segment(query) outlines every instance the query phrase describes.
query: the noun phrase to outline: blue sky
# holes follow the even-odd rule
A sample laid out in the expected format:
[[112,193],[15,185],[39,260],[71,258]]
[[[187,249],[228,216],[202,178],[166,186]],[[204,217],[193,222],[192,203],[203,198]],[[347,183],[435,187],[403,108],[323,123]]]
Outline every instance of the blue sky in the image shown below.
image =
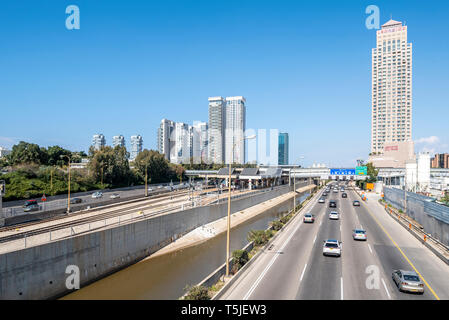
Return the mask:
[[[370,150],[371,64],[371,48],[375,46],[375,31],[365,28],[366,7],[373,3],[380,8],[381,24],[392,18],[407,23],[409,42],[413,42],[413,138],[417,141],[416,150],[449,151],[449,99],[449,24],[448,19],[449,1],[247,1],[243,0],[173,1],[83,1],[79,0],[15,1],[2,1],[0,16],[0,146],[10,147],[22,139],[45,146],[58,145],[75,150],[87,150],[93,134],[102,132],[110,144],[114,135],[123,133],[128,143],[132,134],[142,134],[145,148],[156,148],[156,130],[162,118],[191,123],[195,120],[208,121],[208,97],[242,95],[247,99],[247,129],[277,129],[290,133],[290,158],[292,162],[303,155],[302,165],[321,162],[336,166],[354,166],[356,158],[366,158]],[[67,30],[65,8],[72,4],[80,8],[81,30]]]

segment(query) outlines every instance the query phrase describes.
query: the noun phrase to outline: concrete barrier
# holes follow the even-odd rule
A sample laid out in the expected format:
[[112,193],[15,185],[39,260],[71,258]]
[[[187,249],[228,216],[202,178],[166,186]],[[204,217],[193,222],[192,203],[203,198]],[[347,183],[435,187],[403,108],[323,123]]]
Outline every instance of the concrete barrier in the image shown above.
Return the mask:
[[[219,219],[227,215],[227,201],[216,205],[199,207],[163,215],[111,228],[56,241],[0,255],[0,299],[49,299],[59,297],[71,292],[66,286],[66,280],[69,275],[66,271],[67,266],[76,265],[80,271],[80,285],[84,286],[134,263],[144,258],[170,243],[175,239],[200,226]],[[284,186],[276,189],[251,196],[238,199],[232,201],[231,211],[235,212],[243,210],[262,202],[279,196],[291,190],[290,186]]]

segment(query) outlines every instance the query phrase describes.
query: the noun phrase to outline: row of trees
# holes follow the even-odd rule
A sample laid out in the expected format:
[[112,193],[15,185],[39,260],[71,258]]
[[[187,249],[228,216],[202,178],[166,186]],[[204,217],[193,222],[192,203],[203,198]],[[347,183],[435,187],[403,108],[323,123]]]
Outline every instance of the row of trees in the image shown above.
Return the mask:
[[71,188],[72,192],[90,191],[96,189],[113,188],[140,185],[144,183],[146,174],[149,184],[185,180],[185,169],[180,165],[171,164],[157,151],[145,149],[139,154],[133,163],[128,162],[129,154],[125,147],[117,146],[113,148],[109,146],[103,147],[99,150],[90,149],[88,154],[81,152],[72,152],[57,146],[46,148],[25,142],[21,142],[17,145],[13,146],[12,151],[9,155],[1,159],[0,168],[7,169],[8,173],[2,175],[1,179],[6,181],[6,193],[4,201],[39,197],[43,194],[52,195],[67,193],[68,187],[68,156],[72,162],[80,162],[83,157],[90,158],[86,169],[71,170]]

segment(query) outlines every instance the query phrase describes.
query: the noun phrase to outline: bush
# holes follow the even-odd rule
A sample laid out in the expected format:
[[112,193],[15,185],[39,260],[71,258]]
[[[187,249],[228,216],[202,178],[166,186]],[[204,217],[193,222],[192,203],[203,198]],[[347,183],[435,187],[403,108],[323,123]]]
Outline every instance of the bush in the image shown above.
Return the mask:
[[291,219],[292,215],[290,214],[288,215],[286,215],[280,218],[280,222],[283,224],[285,224]]
[[279,230],[283,227],[283,223],[281,221],[277,220],[270,222],[271,227],[274,231],[278,231]]
[[235,273],[249,261],[249,259],[248,252],[244,250],[236,250],[232,252],[233,262],[233,268],[232,272]]
[[254,245],[259,246],[266,244],[269,240],[269,239],[272,235],[271,231],[269,230],[263,231],[265,230],[253,230],[251,231],[250,231],[247,238],[249,242],[254,242]]
[[208,289],[206,287],[202,286],[192,286],[187,288],[188,289],[188,293],[184,298],[184,300],[210,300],[210,297],[208,293]]

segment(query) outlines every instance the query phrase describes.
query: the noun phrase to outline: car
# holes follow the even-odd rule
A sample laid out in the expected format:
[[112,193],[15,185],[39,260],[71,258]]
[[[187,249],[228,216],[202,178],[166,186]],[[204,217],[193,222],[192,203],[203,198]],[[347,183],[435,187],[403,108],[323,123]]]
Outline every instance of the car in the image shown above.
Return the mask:
[[334,189],[333,191],[334,193],[338,193],[338,189]]
[[344,191],[342,194],[342,198],[347,198],[347,195]]
[[366,231],[362,229],[354,229],[352,235],[354,240],[365,240],[366,242],[367,238]]
[[322,197],[317,201],[320,203],[325,203],[325,199]]
[[117,193],[113,193],[110,197],[111,199],[115,199],[120,198],[120,194]]
[[323,254],[324,256],[331,255],[340,257],[342,252],[342,244],[340,241],[333,239],[329,239],[324,241],[323,250]]
[[336,201],[334,200],[330,200],[329,203],[329,207],[332,208],[336,208],[337,206]]
[[303,222],[306,223],[314,223],[315,219],[315,218],[311,213],[307,213],[304,215]]
[[323,192],[322,196],[325,197],[329,194],[327,192]]
[[353,206],[360,206],[360,202],[358,200],[354,200],[353,202]]
[[36,202],[35,204],[31,204],[24,208],[24,212],[26,212],[39,211],[40,209],[39,205]]
[[82,203],[82,199],[80,198],[71,198],[70,200],[70,204],[73,204]]
[[422,294],[424,293],[424,285],[419,276],[416,272],[412,271],[400,270],[394,270],[392,274],[392,278],[398,288],[401,292],[407,291],[408,292],[414,292]]
[[329,219],[334,220],[339,220],[339,213],[335,211],[331,211],[329,214]]
[[101,198],[102,198],[103,194],[102,192],[96,192],[92,194],[92,198],[96,199]]
[[36,205],[38,204],[37,200],[36,200],[32,199],[34,200],[28,200],[24,203],[23,208],[25,208],[32,205]]

